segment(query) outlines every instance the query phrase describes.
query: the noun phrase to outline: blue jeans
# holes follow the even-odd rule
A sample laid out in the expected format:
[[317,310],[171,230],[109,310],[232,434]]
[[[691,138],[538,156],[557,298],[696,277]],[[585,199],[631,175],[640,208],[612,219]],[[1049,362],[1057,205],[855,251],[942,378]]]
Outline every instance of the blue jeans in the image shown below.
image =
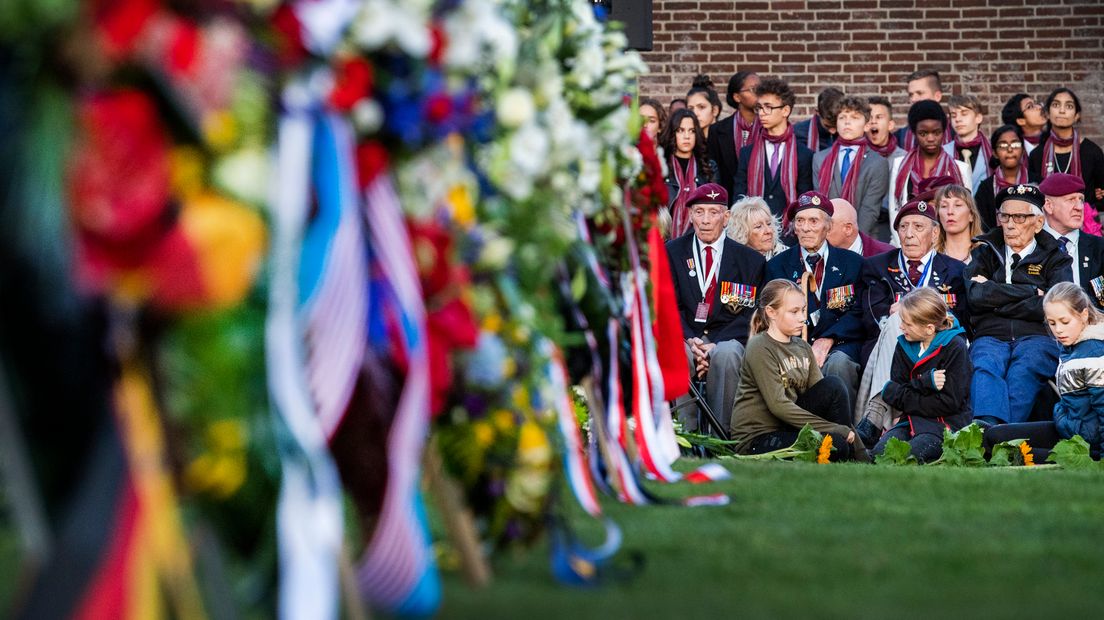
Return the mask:
[[1058,361],[1058,346],[1054,339],[1048,336],[1029,336],[1009,342],[986,336],[977,339],[970,345],[970,357],[975,370],[971,384],[971,394],[974,416],[991,416],[1007,423],[1017,423],[1026,421],[1030,414],[1037,394],[1047,381],[1054,378]]

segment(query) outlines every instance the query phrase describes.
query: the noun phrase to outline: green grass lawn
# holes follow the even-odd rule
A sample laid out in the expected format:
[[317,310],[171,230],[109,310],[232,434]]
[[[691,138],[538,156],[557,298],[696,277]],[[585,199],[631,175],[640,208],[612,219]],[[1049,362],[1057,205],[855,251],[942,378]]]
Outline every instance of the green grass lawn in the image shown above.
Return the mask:
[[1104,610],[1104,473],[1017,469],[965,469],[776,463],[728,463],[734,479],[711,485],[677,484],[656,490],[669,496],[725,491],[735,500],[727,507],[627,507],[605,500],[606,511],[622,526],[625,537],[622,553],[643,552],[646,564],[636,579],[591,590],[562,587],[551,580],[545,547],[495,559],[495,583],[481,591],[470,591],[457,573],[446,574],[444,618],[613,618],[840,617],[1053,617],[1092,617]]

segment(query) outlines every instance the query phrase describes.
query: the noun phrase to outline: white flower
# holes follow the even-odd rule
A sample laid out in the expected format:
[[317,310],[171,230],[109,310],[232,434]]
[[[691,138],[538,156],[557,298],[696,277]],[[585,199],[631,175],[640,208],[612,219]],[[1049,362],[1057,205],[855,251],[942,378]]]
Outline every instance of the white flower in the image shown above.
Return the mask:
[[373,134],[383,125],[384,117],[384,113],[381,105],[375,99],[360,99],[351,110],[353,123],[359,132],[364,135],[369,135]]
[[521,88],[511,88],[498,99],[496,107],[496,114],[499,121],[504,127],[511,129],[518,128],[530,122],[535,114],[535,106],[532,96],[528,90]]
[[212,172],[212,180],[215,186],[234,198],[253,205],[262,205],[268,199],[271,180],[271,167],[269,159],[265,151],[258,147],[247,147],[227,155],[216,162]]
[[528,177],[536,177],[544,171],[548,162],[549,138],[545,131],[535,123],[530,122],[520,128],[510,139],[509,144],[510,160],[512,165],[517,168],[518,172]]
[[580,191],[586,194],[590,194],[597,191],[601,180],[601,167],[598,162],[591,160],[581,160],[577,180]]
[[494,235],[489,234],[480,252],[478,259],[478,263],[482,266],[491,269],[500,269],[505,267],[510,257],[514,251],[514,243],[512,240]]
[[386,0],[365,0],[353,26],[353,35],[355,40],[363,49],[371,51],[381,48],[392,42],[398,45],[403,51],[416,58],[424,58],[430,50],[431,42],[428,24],[429,20],[428,6],[425,2],[409,0],[402,2],[390,2]]

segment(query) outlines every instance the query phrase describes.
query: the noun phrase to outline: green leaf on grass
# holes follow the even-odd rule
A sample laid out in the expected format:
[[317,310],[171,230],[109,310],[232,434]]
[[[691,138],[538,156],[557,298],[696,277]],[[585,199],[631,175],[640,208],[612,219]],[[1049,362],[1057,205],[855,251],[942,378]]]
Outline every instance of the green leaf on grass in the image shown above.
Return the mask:
[[891,437],[886,444],[884,451],[876,457],[875,462],[879,465],[917,465],[918,461],[911,453],[911,448],[910,444],[895,437]]
[[943,453],[941,457],[936,463],[950,466],[967,467],[978,467],[986,464],[982,447],[982,429],[975,422],[952,434],[949,429],[944,429],[943,447]]
[[1057,463],[1062,469],[1079,470],[1084,470],[1097,467],[1097,463],[1091,459],[1088,443],[1079,435],[1074,435],[1071,439],[1059,441],[1051,451],[1047,459],[1048,462]]
[[1028,440],[1025,439],[1016,439],[996,444],[992,447],[989,465],[1003,467],[1024,465],[1024,457],[1021,451],[1020,446]]
[[810,425],[806,423],[799,432],[798,436],[791,448],[796,451],[807,452],[811,452],[815,458],[816,452],[819,448],[823,439],[823,434],[817,431]]

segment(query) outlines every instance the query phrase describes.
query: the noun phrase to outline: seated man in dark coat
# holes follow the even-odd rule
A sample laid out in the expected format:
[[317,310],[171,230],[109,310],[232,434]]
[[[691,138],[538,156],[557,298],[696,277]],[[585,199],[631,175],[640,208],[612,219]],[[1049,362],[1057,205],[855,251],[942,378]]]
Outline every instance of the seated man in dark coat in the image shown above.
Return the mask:
[[973,338],[970,352],[975,371],[971,386],[975,418],[984,423],[995,424],[1027,421],[1039,390],[1056,374],[1059,348],[1044,323],[1043,294],[1057,282],[1072,281],[1071,260],[1051,235],[1043,231],[1044,195],[1036,186],[1022,184],[1005,188],[997,196],[997,228],[979,237],[981,245],[974,249],[965,275]]
[[934,250],[940,227],[933,193],[927,193],[907,203],[897,214],[894,226],[901,241],[901,248],[865,260],[863,271],[865,290],[863,313],[867,334],[867,342],[864,348],[866,366],[860,386],[856,414],[869,421],[869,425],[860,422],[859,430],[865,442],[872,445],[880,431],[890,428],[894,416],[880,399],[881,388],[889,379],[898,337],[902,334],[897,308],[900,297],[917,288],[930,287],[939,292],[962,326],[968,325],[968,307],[963,276],[965,264]]
[[1083,288],[1099,309],[1104,307],[1104,240],[1094,235],[1080,232],[1084,221],[1085,183],[1079,176],[1062,173],[1051,173],[1038,187],[1045,196],[1044,209],[1046,216],[1045,231],[1051,234],[1071,257],[1073,282]]
[[[751,315],[756,305],[758,292],[764,282],[765,260],[761,254],[727,237],[724,233],[729,217],[727,192],[719,185],[710,183],[699,187],[687,200],[693,231],[666,243],[687,351],[693,374],[706,378],[705,399],[725,431],[729,428],[732,408],[735,400]],[[682,416],[687,428],[696,428],[696,417]]]
[[832,225],[833,208],[828,198],[822,194],[810,191],[802,194],[790,207],[787,215],[793,223],[798,245],[772,258],[767,267],[767,281],[782,278],[798,283],[808,291],[807,337],[823,373],[840,377],[847,388],[853,405],[859,377],[859,362],[864,334],[860,307],[863,291],[861,276],[863,257],[848,250],[830,246],[826,239]]

